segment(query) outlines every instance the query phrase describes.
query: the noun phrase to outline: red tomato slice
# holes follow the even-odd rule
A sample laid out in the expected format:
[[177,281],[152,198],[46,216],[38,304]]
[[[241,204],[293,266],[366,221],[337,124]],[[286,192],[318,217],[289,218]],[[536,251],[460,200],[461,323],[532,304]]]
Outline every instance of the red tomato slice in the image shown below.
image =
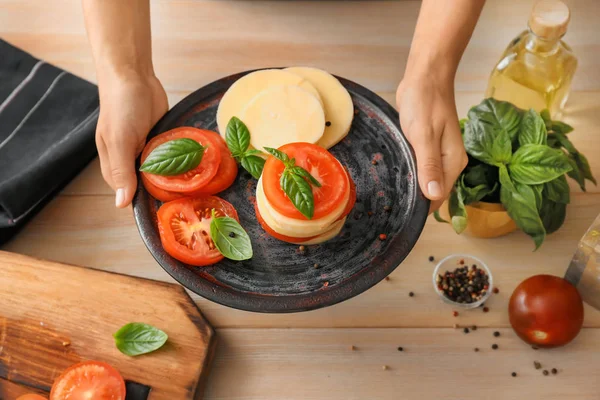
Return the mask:
[[158,217],[158,226],[162,244],[166,252],[176,259],[184,263],[195,266],[206,266],[221,261],[224,257],[216,248],[210,236],[210,224],[212,220],[211,212],[214,208],[218,216],[228,216],[240,221],[235,208],[228,202],[216,196],[204,196],[195,198],[184,198],[165,203],[160,208],[157,213]]
[[95,361],[87,361],[73,365],[69,368],[55,381],[50,394],[50,400],[86,400],[90,399],[99,400],[124,400],[126,393],[125,383],[119,372],[107,363]]
[[[287,154],[290,159],[295,157],[296,165],[303,167],[321,183],[321,188],[312,186],[314,198],[314,212],[313,219],[322,218],[335,210],[343,200],[349,188],[344,169],[340,163],[326,150],[316,145],[308,143],[289,143],[278,149]],[[267,159],[264,167],[262,177],[265,196],[274,209],[287,217],[307,220],[294,206],[280,186],[280,178],[285,166],[282,162],[272,156]]]
[[47,400],[47,398],[37,394],[26,394],[24,395],[20,396],[15,400]]
[[140,175],[145,188],[153,197],[163,202],[175,200],[186,196],[193,197],[203,195],[211,195],[219,193],[231,186],[237,177],[238,167],[236,162],[228,148],[225,142],[220,135],[215,132],[209,131],[203,131],[208,135],[213,137],[215,141],[219,143],[219,147],[221,155],[221,161],[216,174],[210,182],[197,191],[185,194],[164,190],[151,183],[144,173]]
[[173,192],[186,193],[190,193],[196,191],[210,182],[217,172],[221,161],[221,153],[219,147],[219,142],[215,141],[213,136],[206,131],[191,127],[179,127],[163,133],[150,140],[146,145],[142,153],[141,160],[142,164],[148,156],[155,148],[164,143],[175,139],[186,138],[192,139],[207,147],[205,151],[201,162],[199,166],[185,173],[174,176],[163,176],[142,172],[152,184],[161,189]]

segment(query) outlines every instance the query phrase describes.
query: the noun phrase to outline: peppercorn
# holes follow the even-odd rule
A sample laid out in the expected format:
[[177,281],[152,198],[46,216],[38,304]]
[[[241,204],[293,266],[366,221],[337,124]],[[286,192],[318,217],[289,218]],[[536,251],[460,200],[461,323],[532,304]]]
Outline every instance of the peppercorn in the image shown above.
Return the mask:
[[429,262],[433,262],[435,260],[434,256],[429,256],[428,258]]
[[532,345],[532,349],[534,350],[538,350],[540,348],[534,345]]
[[483,312],[487,313],[489,310],[489,308],[487,307],[483,307]]
[[331,122],[330,121],[326,121],[325,125],[328,127],[331,126]]
[[516,372],[512,372],[511,376],[512,374],[512,377],[516,377],[517,375],[517,373]]
[[494,287],[493,292],[494,294],[498,294],[499,293],[499,289],[496,287]]
[[414,293],[412,291],[410,292],[409,293],[409,297],[414,297]]
[[558,372],[559,371],[555,368],[552,368],[551,372],[553,373],[551,374],[557,374]]
[[323,284],[324,287],[328,287],[329,286],[329,282],[327,281],[326,280]]
[[388,366],[387,365],[383,365],[382,368],[383,370],[387,370],[388,368]]
[[497,350],[499,346],[496,344],[494,344],[491,346],[493,350]]
[[479,348],[475,347],[477,348],[474,348],[475,353],[476,352],[479,352]]
[[350,348],[351,351],[354,351],[356,349],[354,345],[351,345]]
[[493,333],[494,338],[495,337],[499,337],[500,336],[500,332],[496,331]]
[[453,311],[453,316],[456,317],[460,314],[456,311]]
[[312,266],[316,269],[320,268],[319,267],[319,264],[317,263],[316,263]]
[[534,366],[536,370],[538,370],[542,368],[542,366],[540,362],[536,361],[534,361]]
[[367,214],[370,218],[373,214],[373,212],[369,211],[368,210]]
[[468,330],[470,329],[465,327],[463,330],[464,333],[467,334],[471,331]]
[[371,163],[373,165],[377,165],[377,161],[376,160],[372,160]]
[[384,206],[384,211],[388,212],[391,211],[391,207],[389,205],[385,205],[387,206]]
[[397,350],[401,352],[404,350],[403,347],[398,347]]
[[546,375],[550,375],[549,374],[548,370],[544,370],[543,373],[543,375],[548,376]]
[[475,325],[474,324],[471,328],[471,330],[476,331],[477,330],[477,326]]
[[387,235],[383,233],[382,233],[380,234],[379,235],[379,240],[383,241],[387,239]]

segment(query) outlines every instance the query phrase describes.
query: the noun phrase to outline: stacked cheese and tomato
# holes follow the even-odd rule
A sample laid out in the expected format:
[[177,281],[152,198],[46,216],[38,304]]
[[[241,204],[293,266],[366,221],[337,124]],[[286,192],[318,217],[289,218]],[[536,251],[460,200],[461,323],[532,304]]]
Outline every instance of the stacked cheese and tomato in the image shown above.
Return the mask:
[[280,179],[285,167],[283,162],[274,157],[269,157],[265,164],[262,175],[258,182],[256,192],[256,216],[263,229],[272,236],[283,241],[298,244],[317,244],[328,240],[339,234],[349,213],[352,209],[356,200],[356,190],[353,182],[346,170],[335,157],[322,147],[308,143],[291,143],[280,147],[279,150],[287,155],[291,159],[295,159],[295,164],[305,169],[320,183],[320,187],[311,184],[314,202],[314,212],[312,218],[308,218],[297,209],[281,187]]

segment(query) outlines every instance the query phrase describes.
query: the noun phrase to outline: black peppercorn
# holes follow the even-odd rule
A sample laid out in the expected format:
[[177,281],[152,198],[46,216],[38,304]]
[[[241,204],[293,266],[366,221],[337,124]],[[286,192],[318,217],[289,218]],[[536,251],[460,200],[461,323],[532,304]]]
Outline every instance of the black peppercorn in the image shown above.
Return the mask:
[[463,330],[465,334],[468,334],[469,332],[469,328],[466,328],[466,326]]
[[479,348],[475,347],[477,348],[474,348],[475,353],[476,352],[479,352]]
[[500,336],[500,332],[496,331],[493,333],[494,338],[495,337],[499,337]]
[[409,291],[409,296],[412,297],[414,297],[414,293],[411,291],[410,293]]
[[428,262],[433,262],[435,260],[434,256],[429,256],[428,260],[430,261]]
[[511,376],[512,374],[512,377],[516,377],[517,375],[517,373],[516,372],[512,372]]
[[548,376],[546,375],[550,375],[549,374],[548,370],[544,370],[543,373],[543,375]]
[[551,372],[553,373],[551,374],[557,374],[557,372],[558,372],[556,368],[552,368]]
[[536,361],[534,361],[534,365],[535,369],[539,370],[540,368],[541,370],[542,366],[540,362]]
[[398,347],[397,350],[401,352],[403,351],[403,347]]
[[326,121],[325,125],[328,127],[331,126],[331,122],[330,121]]
[[498,349],[498,345],[496,344],[494,344],[491,346],[493,350],[497,350]]
[[471,329],[471,330],[476,331],[477,330],[477,326],[475,325],[473,325]]

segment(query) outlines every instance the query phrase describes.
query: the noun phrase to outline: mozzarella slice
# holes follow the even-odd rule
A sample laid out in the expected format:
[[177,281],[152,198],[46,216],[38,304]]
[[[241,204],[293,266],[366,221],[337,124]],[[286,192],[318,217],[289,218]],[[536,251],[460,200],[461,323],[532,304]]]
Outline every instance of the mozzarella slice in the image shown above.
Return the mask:
[[325,128],[323,136],[316,144],[327,149],[333,146],[342,140],[349,132],[354,115],[354,107],[350,95],[343,85],[332,75],[325,71],[319,69],[307,67],[294,67],[283,70],[290,72],[308,80],[318,91],[322,99],[324,108],[326,121],[330,123]]
[[268,201],[264,192],[261,177],[258,182],[256,192],[256,198],[258,210],[266,223],[276,232],[283,235],[294,237],[303,238],[320,235],[328,232],[332,225],[343,213],[349,200],[350,190],[348,190],[343,200],[337,208],[328,215],[318,219],[308,220],[303,220],[287,217],[275,210]]
[[321,105],[322,103],[318,91],[305,79],[296,74],[277,69],[257,71],[244,76],[231,85],[220,101],[217,113],[217,121],[220,134],[225,137],[227,125],[232,117],[236,116],[241,119],[241,112],[254,97],[264,90],[274,86],[287,85],[299,86],[306,90],[316,97]]
[[328,231],[323,234],[316,237],[310,240],[302,242],[290,242],[292,243],[302,245],[311,245],[320,244],[327,241],[332,239],[338,235],[341,231],[345,223],[347,218],[345,217],[340,220],[335,222]]
[[240,118],[250,130],[250,143],[255,148],[261,150],[265,147],[278,148],[288,143],[301,142],[315,143],[322,137],[325,126],[325,118],[323,109],[316,97],[304,89],[297,86],[284,85],[269,88],[256,95],[242,112]]

